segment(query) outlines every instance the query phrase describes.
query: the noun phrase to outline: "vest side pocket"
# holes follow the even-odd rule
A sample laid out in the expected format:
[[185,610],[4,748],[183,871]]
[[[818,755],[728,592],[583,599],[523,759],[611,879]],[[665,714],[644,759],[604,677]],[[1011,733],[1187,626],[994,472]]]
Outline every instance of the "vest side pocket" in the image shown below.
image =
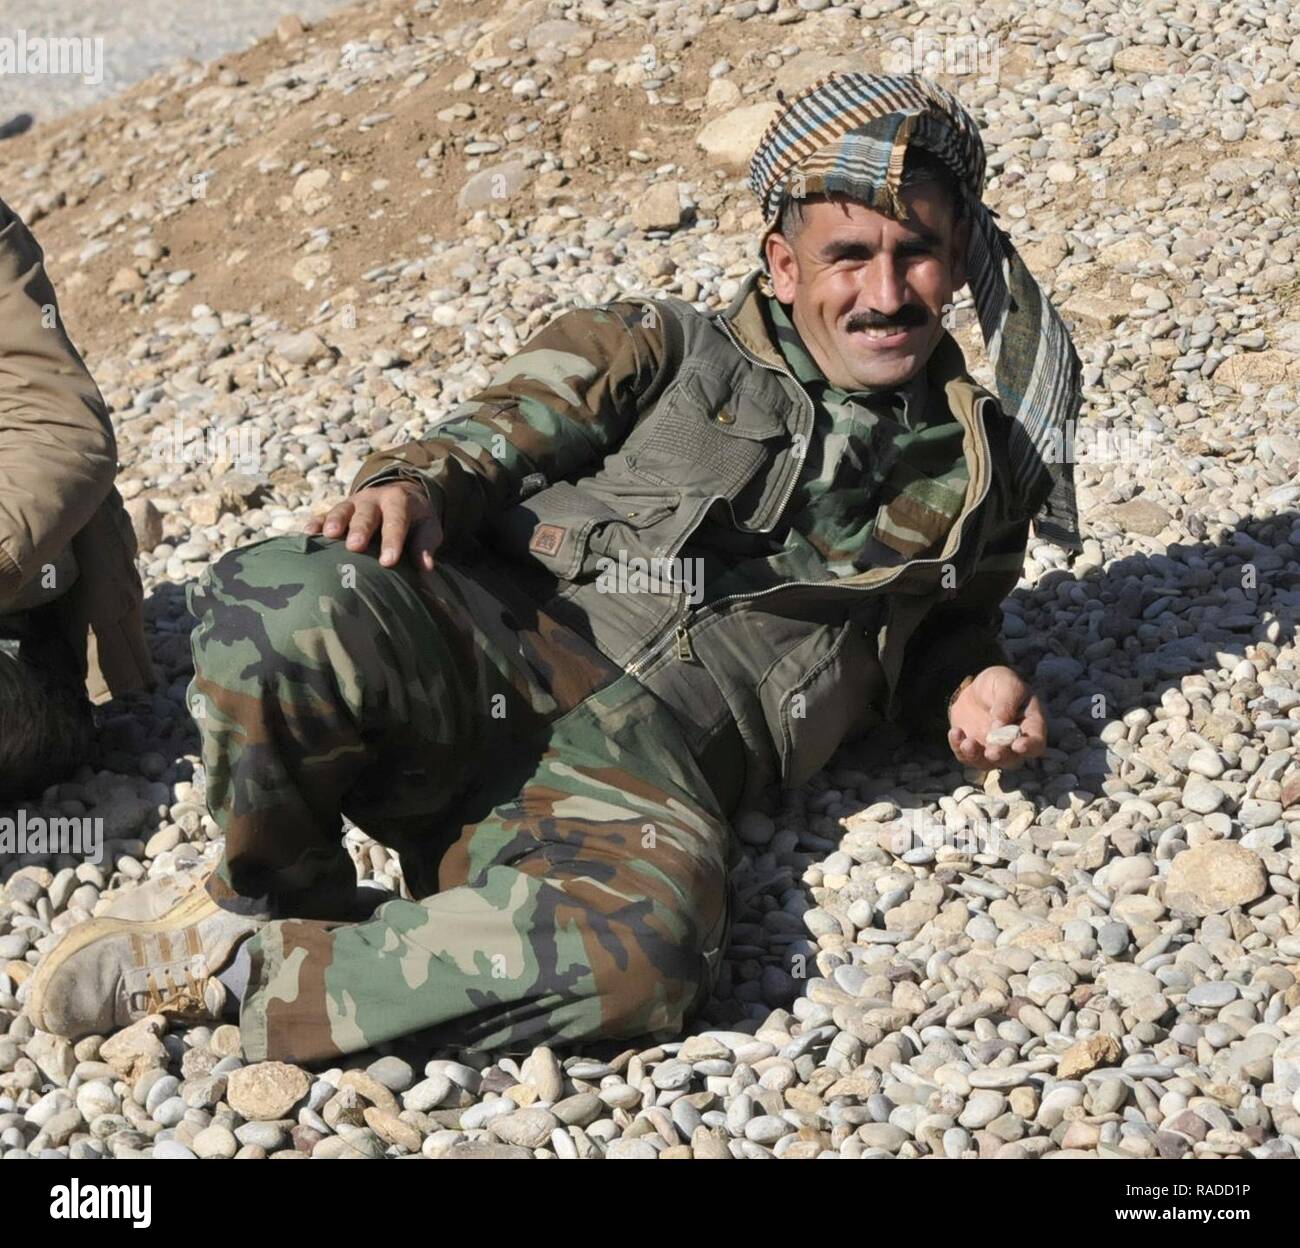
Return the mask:
[[681,504],[679,496],[643,487],[635,493],[620,482],[608,482],[598,474],[579,485],[559,480],[507,509],[491,525],[493,549],[511,559],[535,562],[564,581],[580,580],[596,574],[598,557],[648,557],[646,533],[670,518]]
[[872,640],[868,638],[861,623],[853,622],[823,625],[777,660],[766,672],[759,685],[759,697],[781,766],[783,788],[798,788],[823,767],[843,741],[859,735],[881,720],[873,705],[883,686],[883,676]]

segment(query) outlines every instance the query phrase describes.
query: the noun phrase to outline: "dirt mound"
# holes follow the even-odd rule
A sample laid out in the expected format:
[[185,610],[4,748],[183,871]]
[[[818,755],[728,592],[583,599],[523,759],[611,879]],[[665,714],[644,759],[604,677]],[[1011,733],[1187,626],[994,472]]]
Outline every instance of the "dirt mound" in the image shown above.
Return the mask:
[[[737,56],[735,30],[717,24],[657,42],[653,5],[642,19],[610,18],[598,4],[558,21],[538,2],[492,8],[464,0],[439,5],[385,2],[357,6],[305,30],[295,18],[250,49],[203,66],[189,62],[135,86],[116,99],[9,141],[0,154],[0,193],[36,228],[73,336],[91,358],[130,345],[161,316],[187,317],[196,305],[265,313],[290,325],[310,323],[324,299],[352,301],[370,272],[418,258],[433,240],[455,240],[477,203],[509,229],[531,229],[539,216],[570,206],[580,213],[604,208],[614,185],[633,195],[667,163],[686,181],[718,188],[734,216],[751,208],[736,171],[715,169],[691,140],[704,122],[726,110],[706,104],[711,68],[726,56],[745,69],[746,101],[767,99],[776,68],[765,65],[768,25],[749,27],[755,50]],[[661,58],[672,57],[673,73],[659,92],[643,86]],[[836,25],[825,22],[815,42],[828,44]],[[809,71],[825,56],[800,54]],[[709,97],[734,103],[735,89]]]

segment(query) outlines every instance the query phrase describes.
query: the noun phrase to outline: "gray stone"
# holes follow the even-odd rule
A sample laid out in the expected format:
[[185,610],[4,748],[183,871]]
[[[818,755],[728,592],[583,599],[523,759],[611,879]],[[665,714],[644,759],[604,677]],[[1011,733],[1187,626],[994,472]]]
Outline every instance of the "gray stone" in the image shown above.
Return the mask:
[[1206,981],[1192,987],[1187,993],[1186,1000],[1188,1004],[1200,1008],[1221,1008],[1237,998],[1239,991],[1236,985],[1223,981]]
[[404,1092],[401,1099],[405,1108],[422,1112],[427,1112],[441,1105],[450,1094],[453,1086],[449,1079],[441,1075],[432,1075],[415,1084]]

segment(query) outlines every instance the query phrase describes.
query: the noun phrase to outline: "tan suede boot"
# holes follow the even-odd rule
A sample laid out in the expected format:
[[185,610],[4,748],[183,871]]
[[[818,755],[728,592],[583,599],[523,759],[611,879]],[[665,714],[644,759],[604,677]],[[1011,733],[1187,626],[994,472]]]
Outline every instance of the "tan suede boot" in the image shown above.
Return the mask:
[[199,885],[159,917],[145,920],[98,918],[72,928],[45,957],[27,985],[25,1009],[35,1028],[67,1038],[109,1033],[154,1012],[188,1020],[213,1020],[221,1018],[228,994],[215,975],[228,964],[241,939],[257,931],[262,922],[222,910]]

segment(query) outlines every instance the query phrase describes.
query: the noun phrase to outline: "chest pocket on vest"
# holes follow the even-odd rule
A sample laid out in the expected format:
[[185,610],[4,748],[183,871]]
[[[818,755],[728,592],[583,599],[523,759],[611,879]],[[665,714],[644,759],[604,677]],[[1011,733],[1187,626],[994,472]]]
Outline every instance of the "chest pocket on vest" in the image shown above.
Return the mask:
[[787,435],[781,412],[762,403],[754,393],[741,389],[716,397],[699,372],[685,373],[626,444],[626,465],[644,479],[671,486],[688,494],[720,494],[732,499],[774,455],[781,439]]

